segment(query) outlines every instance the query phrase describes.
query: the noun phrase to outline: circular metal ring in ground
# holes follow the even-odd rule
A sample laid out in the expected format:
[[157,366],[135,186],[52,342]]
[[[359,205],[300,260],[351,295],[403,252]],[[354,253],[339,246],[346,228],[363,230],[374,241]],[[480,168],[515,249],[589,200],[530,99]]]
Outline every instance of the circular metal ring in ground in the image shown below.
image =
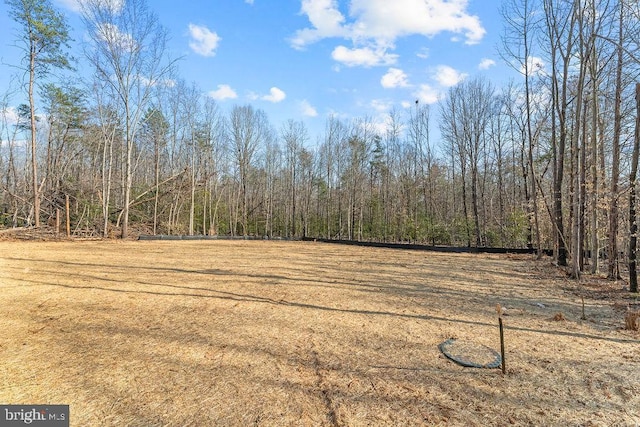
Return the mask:
[[441,352],[449,359],[465,367],[486,368],[497,368],[501,366],[502,359],[499,353],[486,346],[467,342],[460,342],[453,338],[445,341],[438,346]]

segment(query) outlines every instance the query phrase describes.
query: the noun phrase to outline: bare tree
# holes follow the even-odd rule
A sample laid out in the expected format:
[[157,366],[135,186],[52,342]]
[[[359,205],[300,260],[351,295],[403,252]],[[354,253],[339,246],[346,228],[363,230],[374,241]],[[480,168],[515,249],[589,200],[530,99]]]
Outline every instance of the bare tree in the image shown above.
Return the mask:
[[230,115],[230,123],[229,136],[234,152],[235,159],[239,177],[239,181],[240,191],[238,195],[241,206],[242,223],[241,221],[243,235],[248,235],[249,185],[249,181],[255,155],[269,128],[267,117],[264,111],[254,109],[251,105],[234,107]]
[[124,196],[122,211],[122,239],[127,237],[134,167],[134,142],[155,85],[164,83],[164,79],[169,77],[174,63],[165,59],[167,32],[159,23],[155,14],[148,10],[145,0],[108,1],[102,0],[87,0],[82,3],[82,18],[87,28],[91,42],[85,51],[86,57],[94,67],[97,75],[108,87],[108,95],[117,100],[118,110],[124,130],[125,153]]
[[[408,125],[408,137],[413,146],[413,168],[415,184],[414,199],[415,203],[414,210],[414,226],[416,229],[416,238],[420,239],[424,238],[428,238],[432,235],[434,210],[433,209],[433,182],[431,174],[434,158],[429,138],[430,114],[430,110],[429,105],[420,105],[418,100],[415,101],[415,114],[411,108],[411,114]],[[426,219],[424,233],[418,231],[422,222],[422,218]]]
[[608,276],[611,280],[620,278],[619,272],[617,268],[618,256],[618,238],[619,218],[618,191],[620,171],[620,151],[621,139],[622,119],[621,108],[622,110],[623,74],[624,59],[623,54],[624,49],[623,45],[624,31],[624,0],[619,0],[618,30],[616,48],[615,94],[614,109],[614,127],[611,172],[610,203],[609,207]]
[[114,169],[114,148],[116,141],[121,135],[121,130],[117,118],[116,109],[108,100],[103,97],[104,91],[99,80],[95,80],[94,84],[92,88],[92,93],[95,98],[94,117],[97,127],[95,138],[99,141],[98,144],[100,148],[100,167],[101,187],[100,194],[102,213],[102,229],[103,237],[107,237],[109,234],[110,212],[112,187],[112,181]]
[[396,226],[397,222],[396,218],[400,216],[398,212],[400,208],[399,203],[399,192],[396,185],[401,153],[401,137],[403,126],[400,115],[397,111],[393,110],[389,113],[388,125],[383,139],[384,143],[384,153],[383,164],[379,165],[383,175],[382,182],[382,200],[384,213],[382,229],[383,241],[393,240],[396,238],[398,231]]
[[636,118],[633,149],[630,176],[629,205],[629,221],[630,227],[629,232],[630,236],[629,251],[629,277],[630,291],[638,293],[638,285],[636,265],[637,237],[638,230],[636,210],[636,196],[637,178],[638,162],[640,155],[640,82],[636,86]]
[[154,193],[153,219],[153,235],[157,234],[158,228],[158,213],[160,198],[161,166],[162,152],[167,143],[167,137],[169,125],[160,108],[149,108],[145,114],[142,125],[142,135],[150,146],[153,152],[153,181],[155,190]]
[[[6,164],[3,174],[2,185],[3,193],[7,198],[5,210],[9,213],[10,217],[8,221],[14,229],[20,224],[19,215],[22,198],[18,194],[18,190],[20,186],[20,182],[19,169],[16,164],[16,156],[15,149],[16,143],[20,129],[25,127],[27,123],[13,123],[9,116],[13,115],[8,105],[8,94],[5,94],[0,105],[1,119],[0,130],[2,130],[0,149],[6,146],[7,150],[6,159],[2,162]],[[18,115],[18,120],[26,118],[24,116]]]
[[478,193],[479,177],[479,168],[485,154],[485,136],[489,129],[490,119],[494,111],[494,89],[491,83],[484,78],[478,77],[460,84],[450,89],[447,99],[441,105],[441,114],[442,120],[440,124],[443,139],[453,147],[457,155],[463,178],[463,203],[467,232],[467,244],[471,247],[471,227],[468,221],[468,215],[466,195],[466,179],[468,175],[471,192],[471,205],[473,220],[473,232],[476,246],[480,246],[482,242],[479,209],[480,202]]
[[536,29],[538,25],[536,9],[539,5],[536,0],[511,0],[504,4],[501,15],[505,21],[506,28],[502,39],[502,47],[501,52],[507,63],[512,65],[516,70],[522,74],[524,79],[525,113],[524,141],[526,141],[528,172],[531,176],[529,181],[530,187],[525,191],[530,201],[531,210],[530,217],[533,223],[533,229],[535,233],[536,245],[538,256],[542,255],[541,248],[540,231],[538,213],[538,202],[536,180],[536,173],[534,167],[534,153],[535,143],[532,128],[532,86],[531,81],[536,72],[536,65],[533,61],[533,51],[532,47]]
[[294,238],[297,234],[296,224],[297,220],[296,214],[297,202],[297,195],[300,177],[300,167],[301,157],[305,144],[308,139],[308,132],[303,122],[298,121],[288,120],[283,126],[281,130],[281,137],[284,142],[284,147],[286,155],[286,162],[288,178],[287,179],[289,190],[288,206],[290,215],[288,215],[290,227],[290,236]]
[[181,119],[186,126],[185,131],[186,131],[183,149],[186,149],[186,158],[188,162],[188,166],[190,180],[189,189],[189,215],[188,234],[193,235],[195,230],[196,192],[197,182],[199,175],[199,163],[201,152],[201,141],[198,134],[200,125],[200,91],[193,85],[190,87],[185,87],[181,92],[181,108],[182,112]]
[[583,266],[584,240],[584,218],[586,193],[585,189],[586,159],[586,139],[585,134],[586,126],[584,106],[585,81],[587,74],[587,69],[592,51],[590,44],[594,39],[589,35],[585,5],[577,4],[574,11],[577,35],[576,46],[577,53],[582,59],[578,65],[578,74],[573,83],[573,130],[571,134],[572,166],[573,174],[572,181],[573,191],[571,195],[573,198],[572,233],[572,277],[579,279]]
[[5,0],[10,9],[10,15],[20,27],[18,31],[18,39],[19,47],[24,53],[24,60],[25,64],[22,69],[28,74],[28,87],[27,91],[29,100],[31,151],[32,183],[34,218],[36,227],[40,227],[40,202],[36,142],[36,109],[34,95],[34,89],[37,78],[46,75],[51,67],[60,68],[69,68],[69,61],[63,50],[69,40],[68,27],[63,14],[54,9],[49,0]]
[[569,85],[575,50],[575,27],[576,13],[574,13],[574,2],[560,2],[556,0],[543,0],[544,10],[545,34],[551,69],[550,78],[552,110],[551,117],[551,139],[553,175],[553,216],[552,220],[554,225],[555,243],[557,250],[556,258],[558,265],[567,266],[567,240],[565,234],[563,207],[563,194],[566,145],[569,137],[569,108],[570,100]]
[[342,237],[343,230],[342,226],[343,220],[341,205],[342,199],[340,195],[342,188],[341,181],[341,177],[344,167],[344,149],[343,145],[347,138],[347,127],[344,123],[334,116],[330,116],[327,120],[325,125],[324,140],[319,150],[323,169],[324,179],[327,187],[326,190],[325,216],[326,222],[326,238]]
[[[206,174],[205,187],[205,193],[209,193],[208,226],[202,225],[209,232],[206,234],[216,234],[218,226],[218,211],[223,192],[220,187],[226,149],[224,134],[224,118],[216,102],[209,97],[204,103],[203,110],[202,126],[206,143],[206,153],[204,169]],[[202,205],[207,205],[206,200]],[[203,219],[203,224],[207,222]]]

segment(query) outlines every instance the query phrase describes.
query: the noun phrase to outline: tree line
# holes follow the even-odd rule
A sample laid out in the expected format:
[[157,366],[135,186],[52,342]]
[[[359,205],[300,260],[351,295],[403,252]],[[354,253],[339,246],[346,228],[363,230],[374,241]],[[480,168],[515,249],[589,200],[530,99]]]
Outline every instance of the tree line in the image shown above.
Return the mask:
[[67,58],[68,30],[64,17],[48,1],[6,0],[16,24],[17,44],[24,54],[25,93],[27,101],[17,109],[17,120],[9,121],[10,92],[2,99],[0,220],[5,227],[38,226],[54,217],[69,197],[73,229],[105,236],[135,233],[285,237],[315,237],[444,245],[552,248],[558,265],[568,266],[575,278],[585,271],[606,270],[610,278],[620,277],[620,261],[635,261],[638,142],[636,87],[640,70],[640,6],[632,0],[505,0],[501,6],[504,28],[499,54],[520,76],[499,88],[482,75],[471,76],[449,90],[439,103],[389,111],[383,123],[366,116],[353,119],[327,118],[322,133],[311,136],[303,121],[290,120],[275,126],[262,109],[240,104],[225,112],[198,88],[179,79],[177,63],[166,56],[167,33],[143,0],[82,2],[82,19],[90,39],[81,55],[92,71],[92,78],[76,86],[56,79],[52,69],[66,69],[66,75],[74,75]]

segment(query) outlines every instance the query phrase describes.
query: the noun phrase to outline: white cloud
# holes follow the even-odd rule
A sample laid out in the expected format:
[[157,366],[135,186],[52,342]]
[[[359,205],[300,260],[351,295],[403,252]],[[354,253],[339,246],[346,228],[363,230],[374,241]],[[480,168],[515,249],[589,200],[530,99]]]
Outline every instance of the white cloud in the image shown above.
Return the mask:
[[423,46],[416,54],[416,56],[422,59],[426,59],[429,57],[430,53],[429,49],[424,47]]
[[269,95],[262,96],[261,99],[267,101],[274,103],[277,103],[283,101],[286,97],[286,93],[280,89],[276,87],[271,87]]
[[[125,0],[99,0],[98,3],[99,3],[101,7],[107,8],[114,13],[118,13],[122,11],[125,5]],[[78,0],[79,4],[80,3],[84,0]]]
[[123,50],[132,52],[138,48],[138,44],[131,34],[123,32],[116,25],[109,23],[103,23],[98,26],[97,31],[98,37],[108,44],[117,46]]
[[[125,0],[96,0],[96,4],[102,8],[107,9],[114,13],[120,13],[124,7]],[[73,12],[80,13],[82,10],[82,4],[85,0],[55,0],[59,5]]]
[[486,70],[496,65],[496,63],[494,60],[486,58],[483,58],[479,64],[478,67],[480,70]]
[[57,0],[56,2],[63,7],[72,11],[76,12],[80,12],[81,9],[80,0]]
[[[468,0],[349,0],[348,5],[348,17],[341,11],[336,0],[302,0],[301,13],[307,16],[311,25],[296,32],[290,41],[292,46],[299,49],[325,38],[339,38],[350,40],[353,44],[351,51],[357,51],[364,46],[375,46],[377,50],[391,49],[398,38],[414,35],[421,35],[430,38],[444,32],[452,33],[468,44],[478,44],[486,33],[478,17],[467,12]],[[366,60],[352,64],[370,66]],[[346,53],[344,46],[340,53]],[[420,55],[425,56],[424,51]]]
[[390,130],[391,124],[391,120],[388,113],[390,111],[388,110],[384,112],[385,114],[380,113],[380,115],[374,118],[372,123],[373,131],[378,135],[385,135]]
[[[0,147],[12,147],[13,149],[20,150],[26,150],[30,145],[31,141],[28,139],[21,138],[19,139],[6,140],[0,139]],[[25,153],[27,152],[25,151],[21,151]]]
[[393,40],[398,37],[416,34],[432,37],[442,32],[451,32],[465,35],[465,43],[470,44],[478,43],[486,33],[477,16],[469,15],[466,11],[468,0],[455,0],[451,1],[441,0],[351,0],[350,15],[355,18],[354,32],[364,37],[381,38],[388,40]]
[[387,72],[381,79],[381,85],[385,88],[390,88],[405,87],[409,86],[408,79],[407,75],[405,74],[403,70],[396,68],[389,68]]
[[343,26],[345,19],[341,12],[337,9],[337,0],[302,0],[301,9],[301,13],[307,16],[313,28],[307,28],[297,31],[290,41],[292,46],[298,49],[324,38],[331,37],[338,37],[347,36],[348,32]]
[[254,4],[254,0],[245,0],[245,3],[252,5]]
[[398,55],[387,53],[385,49],[372,49],[368,47],[350,49],[341,45],[335,48],[332,53],[332,58],[336,61],[341,63],[349,67],[360,66],[369,67],[383,65],[390,65],[396,62]]
[[176,81],[172,79],[168,79],[152,80],[144,76],[140,76],[140,80],[144,85],[153,87],[160,86],[168,87],[170,88],[175,86],[176,85]]
[[15,107],[7,107],[5,108],[0,110],[0,116],[4,122],[5,120],[7,125],[14,125],[18,123],[19,117]]
[[414,93],[414,94],[419,101],[426,104],[433,104],[438,102],[443,96],[442,92],[439,91],[431,86],[427,84],[421,84],[418,91]]
[[[20,119],[17,111],[15,107],[11,106],[5,106],[5,108],[0,108],[0,129],[4,126],[11,127],[17,125]],[[0,137],[0,147],[6,147],[11,146],[18,149],[22,149],[27,147],[29,141],[25,139],[19,138],[15,138],[15,134],[11,139],[4,139]],[[37,116],[41,119],[45,117]]]
[[217,85],[217,89],[209,92],[208,96],[216,100],[222,101],[228,99],[236,99],[238,96],[236,92],[228,85],[224,84]]
[[197,54],[207,57],[215,56],[216,50],[221,39],[215,32],[213,32],[206,27],[193,24],[189,24],[188,28],[191,39],[188,46]]
[[447,87],[454,86],[466,78],[467,74],[459,72],[453,68],[449,66],[443,65],[439,65],[436,69],[433,75],[434,79],[441,85]]
[[[546,64],[542,58],[534,56],[530,56],[527,60],[527,69],[529,76],[544,73]],[[525,69],[524,64],[519,71],[523,74],[525,74]]]
[[315,107],[314,107],[306,100],[302,100],[299,105],[303,115],[309,117],[317,117],[318,113]]
[[376,112],[381,113],[385,113],[391,110],[393,104],[392,102],[378,99],[375,99],[371,101],[370,105]]
[[[124,7],[124,0],[101,0],[97,2],[100,7],[107,8],[115,13],[119,13]],[[81,12],[82,8],[82,4],[84,0],[56,0],[56,2],[65,8],[77,13]]]

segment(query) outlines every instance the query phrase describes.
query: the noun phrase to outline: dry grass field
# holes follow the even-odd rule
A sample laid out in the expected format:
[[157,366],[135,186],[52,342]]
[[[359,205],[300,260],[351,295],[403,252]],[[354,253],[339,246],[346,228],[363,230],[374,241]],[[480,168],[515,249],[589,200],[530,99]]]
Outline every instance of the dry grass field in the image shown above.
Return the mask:
[[[579,285],[563,276],[547,259],[535,261],[533,257],[437,253],[356,247],[307,242],[221,241],[111,241],[45,242],[0,241],[0,403],[70,404],[71,426],[509,426],[640,426],[640,344],[638,332],[623,329],[625,304],[636,302],[621,290],[623,284],[598,280]],[[450,338],[500,350],[495,306],[505,306],[506,376],[498,369],[464,368],[443,357],[437,345]],[[583,294],[587,320],[581,320]]]

